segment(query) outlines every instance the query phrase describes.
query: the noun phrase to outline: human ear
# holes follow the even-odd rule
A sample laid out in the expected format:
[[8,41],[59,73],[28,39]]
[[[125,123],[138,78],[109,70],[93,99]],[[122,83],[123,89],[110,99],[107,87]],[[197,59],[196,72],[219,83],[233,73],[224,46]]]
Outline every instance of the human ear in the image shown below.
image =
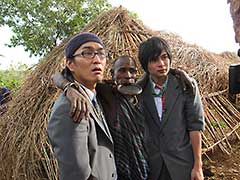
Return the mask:
[[74,71],[74,64],[72,59],[66,59],[66,65],[70,71]]

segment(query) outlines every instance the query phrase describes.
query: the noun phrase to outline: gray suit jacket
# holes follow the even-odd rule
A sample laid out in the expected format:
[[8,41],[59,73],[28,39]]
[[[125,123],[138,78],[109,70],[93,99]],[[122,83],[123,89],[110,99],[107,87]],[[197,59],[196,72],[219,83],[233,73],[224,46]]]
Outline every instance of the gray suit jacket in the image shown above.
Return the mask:
[[82,119],[80,123],[74,123],[69,114],[70,112],[70,104],[66,97],[62,93],[56,101],[52,109],[47,131],[48,131],[48,135],[58,162],[59,168],[59,174],[60,180],[92,180],[90,179],[99,180],[112,180],[116,179],[116,170],[114,158],[113,153],[113,143],[112,138],[109,132],[108,128],[104,128],[102,123],[99,123],[99,120],[96,115],[92,108],[90,106],[90,112],[91,116],[89,120]]
[[149,157],[149,163],[150,169],[149,180],[158,180],[163,162],[164,162],[171,176],[172,180],[189,180],[194,161],[193,151],[190,142],[189,131],[196,130],[203,130],[204,126],[204,118],[201,100],[196,83],[195,84],[196,91],[195,95],[191,95],[184,91],[176,77],[171,74],[168,75],[168,82],[167,86],[162,120],[160,121],[152,93],[149,81],[149,77],[146,73],[138,83],[143,88],[143,92],[140,97],[140,102],[143,113],[145,116],[145,141]]

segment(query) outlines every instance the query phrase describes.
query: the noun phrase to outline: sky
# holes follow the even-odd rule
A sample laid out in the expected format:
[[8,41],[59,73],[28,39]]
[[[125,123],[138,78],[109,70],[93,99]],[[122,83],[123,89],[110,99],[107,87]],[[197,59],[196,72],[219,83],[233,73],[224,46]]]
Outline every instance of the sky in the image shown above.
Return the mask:
[[[154,30],[161,30],[175,33],[181,36],[186,42],[200,46],[212,52],[219,53],[225,51],[237,52],[239,46],[235,41],[235,36],[233,28],[233,24],[230,13],[229,4],[227,4],[227,0],[144,0],[140,1],[134,0],[108,0],[109,3],[116,7],[121,5],[131,11],[136,12],[145,25]],[[29,57],[29,53],[24,51],[24,48],[19,46],[15,48],[8,48],[3,44],[9,43],[12,33],[10,28],[3,26],[5,27],[0,27],[0,55],[4,55],[0,59],[0,69],[4,69],[8,68],[10,64],[16,64],[19,62],[28,64],[29,66],[37,63],[39,59],[38,57]]]

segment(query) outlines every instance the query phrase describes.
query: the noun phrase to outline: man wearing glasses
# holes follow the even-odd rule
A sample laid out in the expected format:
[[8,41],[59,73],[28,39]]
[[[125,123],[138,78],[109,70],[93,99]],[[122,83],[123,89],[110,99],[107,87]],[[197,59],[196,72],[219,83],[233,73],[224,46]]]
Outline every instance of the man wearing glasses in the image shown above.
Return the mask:
[[83,90],[88,101],[88,105],[90,114],[89,119],[83,117],[80,123],[74,123],[70,114],[70,103],[63,93],[60,95],[53,106],[47,130],[49,138],[59,165],[59,176],[60,180],[93,180],[97,179],[114,180],[117,178],[116,171],[115,162],[113,154],[113,141],[111,136],[100,106],[97,101],[95,87],[96,87],[96,83],[102,80],[106,62],[106,57],[104,47],[102,41],[94,34],[86,32],[77,35],[70,40],[65,48],[66,62],[66,66],[62,73],[65,78],[70,82],[78,86],[77,88]]
[[[148,176],[148,168],[146,152],[143,142],[143,134],[144,130],[143,123],[143,116],[137,107],[137,100],[136,96],[141,92],[141,88],[135,84],[137,70],[135,61],[132,57],[125,55],[116,58],[113,63],[111,71],[112,80],[106,80],[96,86],[97,95],[100,102],[114,142],[114,154],[117,170],[118,180],[146,180]],[[77,90],[77,88],[74,84],[70,84],[61,74],[57,73],[52,77],[54,82],[60,89],[64,90],[66,97],[70,100],[73,120],[77,123],[81,122],[82,116],[86,116],[83,114],[89,114],[86,112],[80,112],[84,109],[88,110],[88,106],[84,103],[85,98],[83,90]]]

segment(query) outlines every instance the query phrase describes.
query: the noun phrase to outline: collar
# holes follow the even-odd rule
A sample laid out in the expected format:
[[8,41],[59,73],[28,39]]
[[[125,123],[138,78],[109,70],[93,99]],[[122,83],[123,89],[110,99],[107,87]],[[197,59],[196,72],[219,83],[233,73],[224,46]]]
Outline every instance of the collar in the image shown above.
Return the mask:
[[161,87],[160,85],[159,85],[155,83],[154,82],[151,77],[150,75],[149,78],[151,89],[153,96],[158,97],[163,97],[161,96],[165,93],[167,86],[168,80],[168,76],[167,78]]
[[91,101],[94,100],[96,100],[96,90],[94,90],[94,92],[89,89],[83,85],[81,83],[80,86],[84,89]]

